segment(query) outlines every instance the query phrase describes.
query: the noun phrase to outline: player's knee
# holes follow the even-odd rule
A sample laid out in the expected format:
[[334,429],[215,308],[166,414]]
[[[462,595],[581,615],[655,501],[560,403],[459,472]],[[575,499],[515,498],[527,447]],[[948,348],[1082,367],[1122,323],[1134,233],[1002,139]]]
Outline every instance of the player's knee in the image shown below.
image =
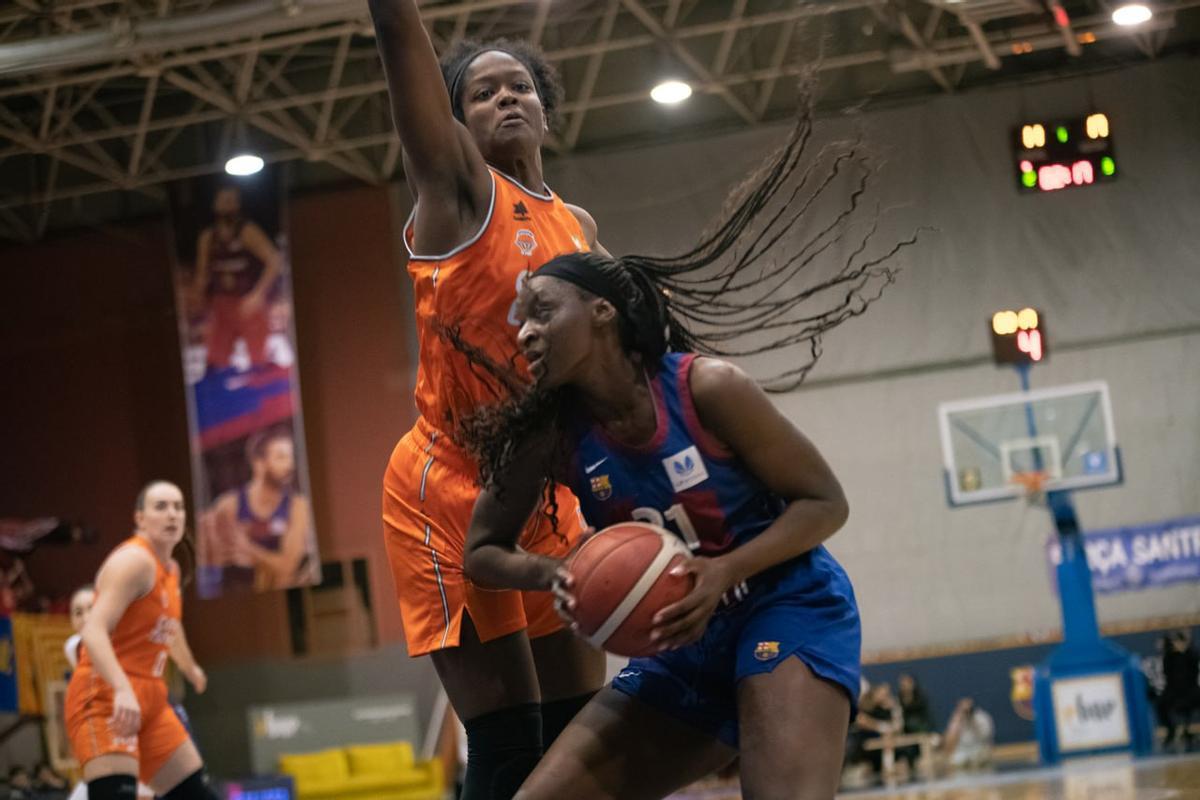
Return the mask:
[[162,800],[219,800],[209,784],[207,776],[203,769],[198,769],[162,796]]
[[517,790],[536,766],[542,752],[541,717],[538,703],[527,703],[483,715],[464,722],[467,735],[468,758],[463,795],[464,800],[507,800],[515,795]]
[[90,800],[136,800],[137,792],[137,779],[131,775],[110,775],[87,781],[87,795]]

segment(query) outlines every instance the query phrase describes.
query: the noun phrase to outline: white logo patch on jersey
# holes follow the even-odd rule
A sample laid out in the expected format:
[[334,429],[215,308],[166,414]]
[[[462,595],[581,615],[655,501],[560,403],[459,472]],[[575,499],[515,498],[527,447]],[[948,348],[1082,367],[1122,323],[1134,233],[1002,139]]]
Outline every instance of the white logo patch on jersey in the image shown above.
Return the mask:
[[706,468],[697,448],[693,445],[661,461],[675,491],[680,492],[695,486],[709,478]]
[[514,242],[520,253],[526,257],[530,257],[538,245],[533,232],[527,229],[518,229]]

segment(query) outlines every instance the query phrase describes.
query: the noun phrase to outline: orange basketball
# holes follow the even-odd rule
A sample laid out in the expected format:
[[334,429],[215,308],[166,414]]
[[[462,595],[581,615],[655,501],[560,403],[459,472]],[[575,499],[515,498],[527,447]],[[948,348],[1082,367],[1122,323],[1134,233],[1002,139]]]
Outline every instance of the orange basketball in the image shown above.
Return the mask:
[[682,540],[662,528],[642,522],[624,522],[606,528],[585,541],[567,560],[566,567],[574,580],[573,592],[577,602],[575,613],[580,633],[594,645],[615,654],[626,656],[641,656],[653,654],[658,646],[650,640],[653,616],[662,608],[684,597],[692,589],[692,575],[677,576],[668,574],[671,568],[692,556]]

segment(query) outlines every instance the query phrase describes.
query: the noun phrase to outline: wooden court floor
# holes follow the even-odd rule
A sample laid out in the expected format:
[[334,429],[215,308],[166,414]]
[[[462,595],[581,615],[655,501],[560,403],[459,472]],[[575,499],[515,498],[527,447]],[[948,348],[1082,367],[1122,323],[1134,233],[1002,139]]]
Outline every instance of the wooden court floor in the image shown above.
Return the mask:
[[[839,800],[1200,800],[1200,753],[1187,755],[1165,756],[1134,760],[1122,757],[1079,760],[1062,767],[967,775],[921,784],[847,792],[839,795]],[[673,795],[671,800],[741,800],[736,788],[711,787]]]

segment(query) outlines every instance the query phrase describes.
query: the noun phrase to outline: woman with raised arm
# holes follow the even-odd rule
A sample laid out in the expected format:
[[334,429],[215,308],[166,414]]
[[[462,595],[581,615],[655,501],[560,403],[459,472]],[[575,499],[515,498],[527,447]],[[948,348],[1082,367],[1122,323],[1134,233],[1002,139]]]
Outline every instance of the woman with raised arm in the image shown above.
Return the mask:
[[[467,729],[469,756],[464,793],[466,800],[507,800],[543,751],[604,680],[603,656],[566,631],[547,594],[480,590],[462,575],[466,527],[477,495],[477,464],[453,439],[458,421],[496,394],[463,356],[447,343],[441,331],[453,329],[501,364],[517,360],[515,300],[525,273],[558,254],[595,249],[595,224],[583,210],[566,204],[544,183],[540,150],[562,95],[554,72],[541,54],[523,42],[459,43],[439,62],[413,0],[371,0],[370,5],[415,208],[403,231],[414,289],[420,353],[416,391],[419,420],[394,448],[384,477],[383,514],[386,540],[410,656],[430,655],[451,703]],[[564,490],[547,501],[561,521],[556,530],[539,508],[522,527],[522,547],[554,558],[565,554],[581,532],[574,498]]]

